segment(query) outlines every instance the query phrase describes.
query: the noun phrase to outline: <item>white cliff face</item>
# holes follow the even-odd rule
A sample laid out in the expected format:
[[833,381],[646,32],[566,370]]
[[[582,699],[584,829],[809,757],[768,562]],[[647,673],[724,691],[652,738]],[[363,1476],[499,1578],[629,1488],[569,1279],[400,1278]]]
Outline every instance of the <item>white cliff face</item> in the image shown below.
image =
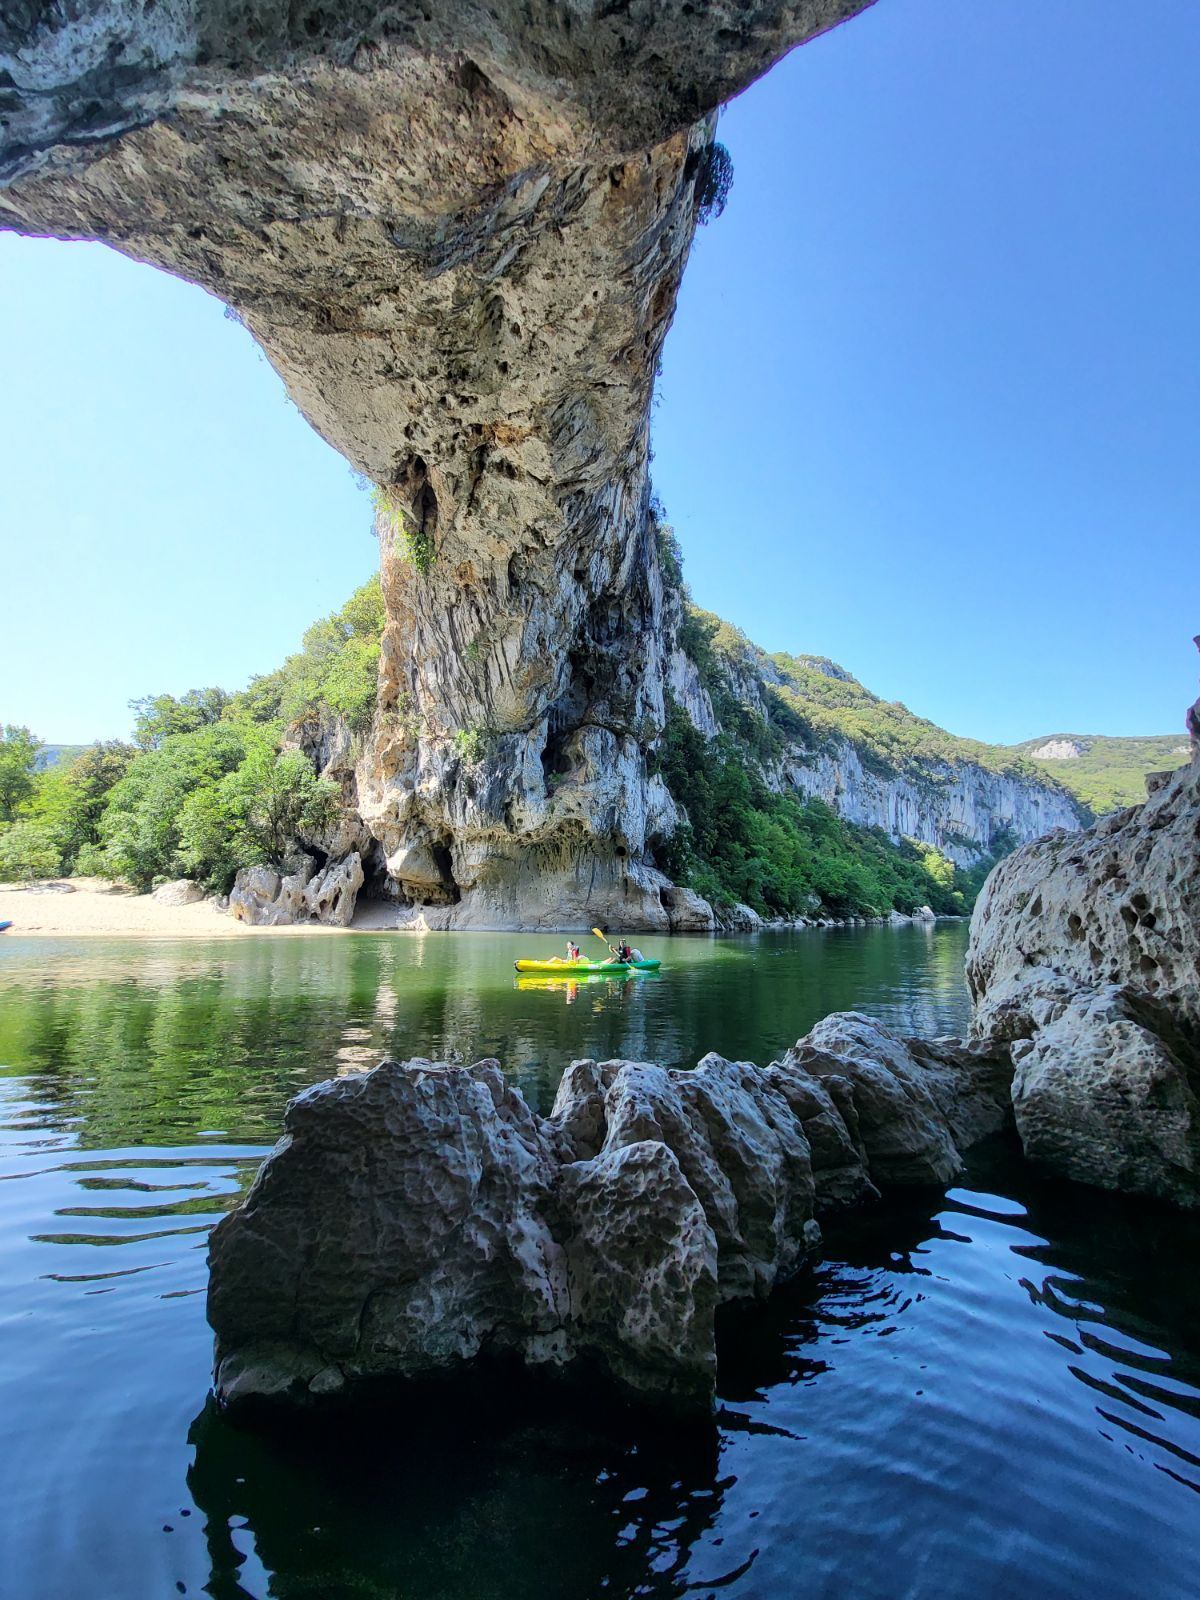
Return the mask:
[[1069,760],[1082,758],[1085,747],[1076,741],[1067,739],[1051,739],[1029,752],[1031,759],[1054,760]]
[[[895,840],[910,839],[933,845],[959,866],[969,867],[993,852],[1003,840],[1028,843],[1058,829],[1076,833],[1083,825],[1078,805],[1065,790],[1049,782],[996,772],[969,761],[926,762],[912,772],[878,770],[850,739],[829,736],[815,750],[793,741],[766,773],[767,782],[781,793],[791,789],[806,798],[818,798],[856,826],[880,828]],[[696,664],[679,648],[671,654],[667,678],[668,690],[699,732],[712,739],[721,729]],[[784,682],[770,660],[751,649],[743,660],[726,659],[720,664],[734,698],[766,719],[770,711],[763,687]],[[801,657],[804,662],[832,678],[853,682],[850,674],[825,658]]]
[[1006,833],[1022,844],[1059,829],[1075,833],[1082,826],[1072,798],[1057,788],[964,763],[930,765],[920,776],[884,775],[866,769],[858,749],[847,741],[817,752],[799,751],[783,765],[788,784],[806,796],[821,798],[847,820],[861,826],[881,828],[895,839],[910,838],[934,845],[957,865],[970,866],[987,855]]

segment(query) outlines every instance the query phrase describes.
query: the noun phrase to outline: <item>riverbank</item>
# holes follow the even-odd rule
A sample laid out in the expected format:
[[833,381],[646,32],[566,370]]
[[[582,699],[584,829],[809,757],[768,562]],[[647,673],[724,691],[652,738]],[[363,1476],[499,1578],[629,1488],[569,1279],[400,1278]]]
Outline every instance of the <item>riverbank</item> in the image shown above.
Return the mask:
[[[187,904],[168,904],[101,879],[77,878],[47,887],[0,884],[0,922],[11,920],[10,934],[38,937],[131,937],[216,939],[239,938],[268,931],[249,926],[231,917],[212,900],[204,899]],[[337,931],[315,924],[268,930],[289,935]]]
[[[232,917],[215,898],[206,898],[188,903],[163,902],[152,893],[140,893],[102,878],[76,878],[33,887],[0,883],[0,922],[12,921],[11,933],[37,937],[126,937],[218,939],[268,933],[293,937],[312,934],[446,931],[446,923],[435,914],[440,908],[417,908],[406,913],[389,901],[360,901],[348,929],[315,921],[274,926],[255,926]],[[925,907],[912,917],[893,912],[889,918],[800,918],[793,921],[760,919],[743,906],[737,910],[748,914],[715,931],[719,934],[802,929],[904,925],[954,919],[937,918]]]

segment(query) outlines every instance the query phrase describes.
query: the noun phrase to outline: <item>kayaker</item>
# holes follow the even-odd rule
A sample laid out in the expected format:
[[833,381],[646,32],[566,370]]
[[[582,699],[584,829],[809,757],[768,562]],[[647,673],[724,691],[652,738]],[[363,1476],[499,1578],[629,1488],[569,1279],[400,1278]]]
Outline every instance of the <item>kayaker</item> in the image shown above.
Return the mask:
[[621,941],[616,947],[610,945],[615,962],[622,964],[629,964],[633,959],[631,947],[626,941]]
[[581,958],[580,948],[574,941],[568,940],[566,959],[570,962],[578,962]]

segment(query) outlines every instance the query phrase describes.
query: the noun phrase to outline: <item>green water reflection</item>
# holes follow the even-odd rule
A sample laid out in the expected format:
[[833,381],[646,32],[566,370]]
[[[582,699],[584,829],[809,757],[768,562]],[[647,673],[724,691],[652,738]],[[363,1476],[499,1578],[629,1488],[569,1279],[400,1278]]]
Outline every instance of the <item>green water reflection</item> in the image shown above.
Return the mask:
[[918,1032],[954,1031],[966,1025],[962,970],[966,925],[950,922],[931,928],[812,931],[734,940],[657,940],[664,971],[622,980],[532,984],[517,980],[511,964],[518,955],[551,954],[559,941],[508,935],[259,937],[208,943],[6,939],[0,950],[0,1073],[29,1076],[34,1094],[83,1146],[179,1143],[202,1136],[256,1144],[274,1138],[285,1101],[306,1084],[395,1055],[468,1060],[497,1056],[537,1108],[547,1108],[563,1066],[576,1056],[624,1056],[689,1066],[708,1050],[765,1063],[831,1010],[861,1008]]

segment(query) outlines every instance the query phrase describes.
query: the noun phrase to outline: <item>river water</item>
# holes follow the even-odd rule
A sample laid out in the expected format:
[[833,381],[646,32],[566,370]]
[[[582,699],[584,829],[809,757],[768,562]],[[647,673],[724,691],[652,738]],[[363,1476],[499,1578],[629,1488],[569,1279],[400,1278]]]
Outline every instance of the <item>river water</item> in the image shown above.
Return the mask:
[[964,1028],[963,925],[826,931],[738,939],[661,941],[659,977],[566,985],[514,979],[514,955],[552,952],[553,940],[492,935],[254,938],[205,943],[0,938],[0,1594],[24,1600],[160,1600],[173,1595],[440,1600],[589,1600],[598,1596],[875,1597],[1191,1597],[1200,1593],[1200,1223],[1164,1210],[1037,1179],[1001,1140],[978,1149],[956,1188],[904,1199],[828,1234],[825,1262],[723,1338],[719,1412],[710,1424],[667,1428],[611,1407],[456,1390],[304,1431],[266,1435],[231,1426],[207,1404],[210,1340],[204,1314],[206,1233],[247,1186],[297,1088],[388,1054],[500,1059],[536,1106],[548,1110],[560,1068],[573,1057],[622,1055],[689,1066],[708,1049],[765,1063],[829,1010],[859,1008],[926,1035]]

